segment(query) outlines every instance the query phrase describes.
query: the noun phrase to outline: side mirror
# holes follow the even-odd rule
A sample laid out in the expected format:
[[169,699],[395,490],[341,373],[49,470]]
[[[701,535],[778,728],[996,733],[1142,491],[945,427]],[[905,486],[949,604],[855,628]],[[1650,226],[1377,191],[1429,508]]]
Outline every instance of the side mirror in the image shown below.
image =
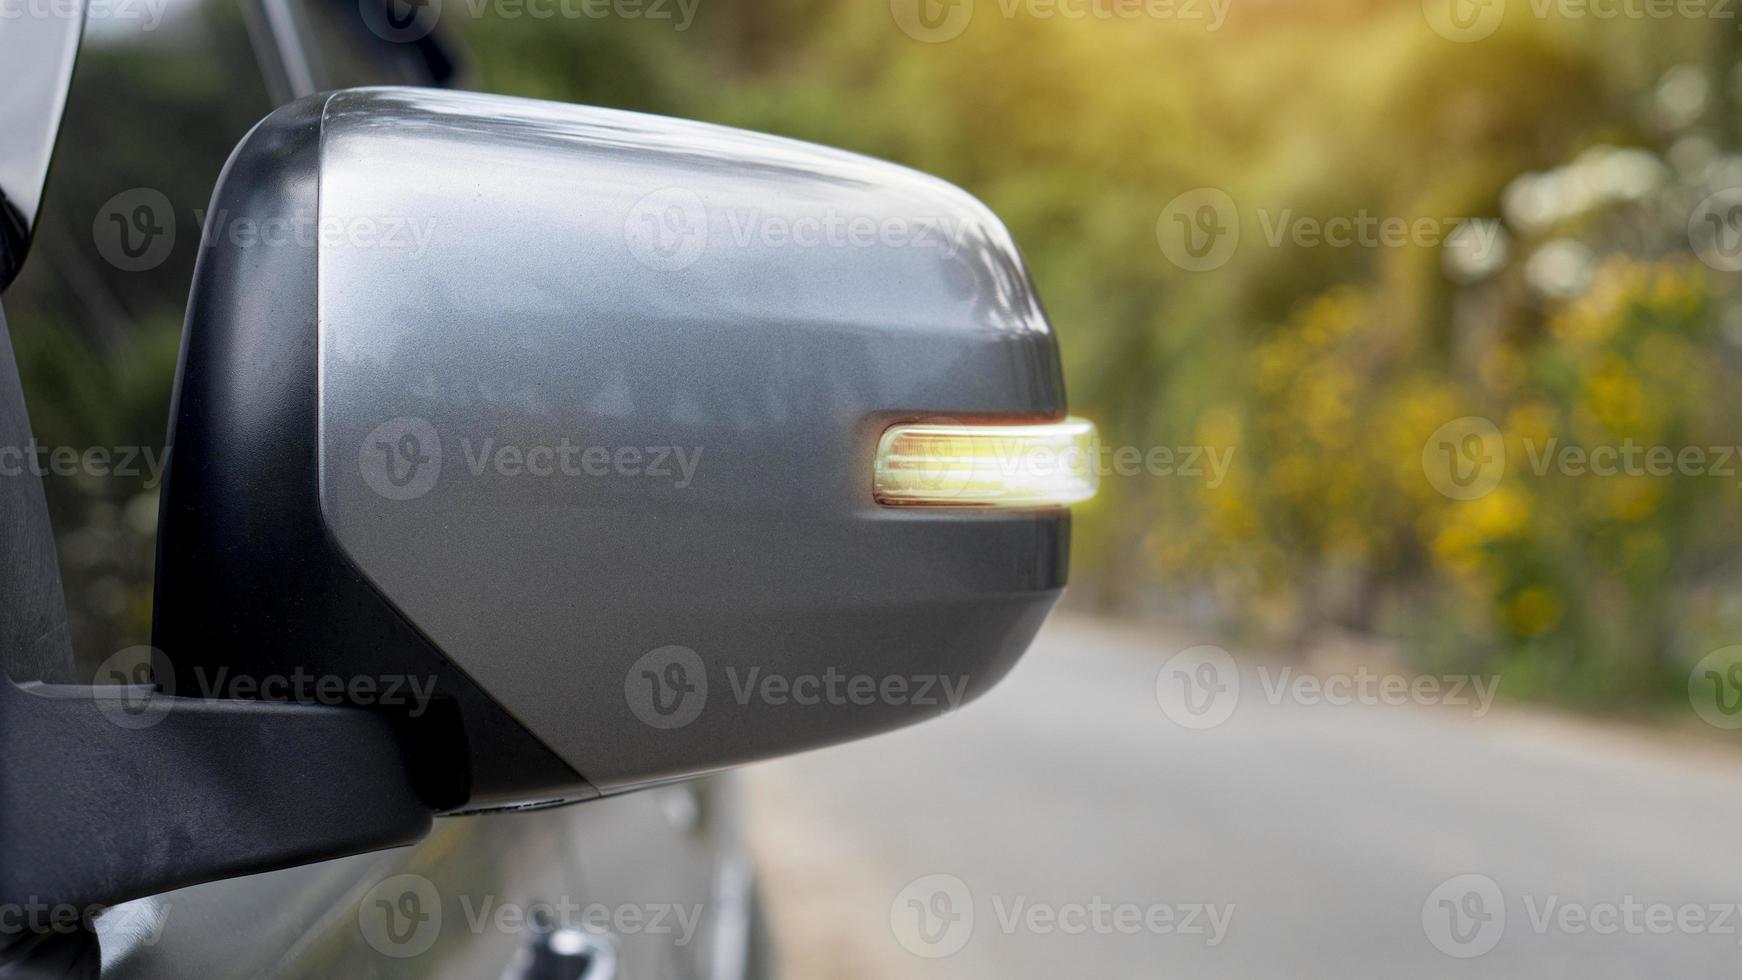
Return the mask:
[[177,696],[335,701],[396,712],[412,731],[439,810],[457,812],[589,798],[883,731],[953,708],[990,688],[1023,652],[1066,582],[1069,503],[1093,491],[1084,424],[1068,422],[1057,345],[1014,244],[994,215],[956,187],[898,166],[784,139],[625,112],[429,90],[361,89],[294,102],[261,122],[232,156],[214,196],[187,320],[161,525],[155,637]]

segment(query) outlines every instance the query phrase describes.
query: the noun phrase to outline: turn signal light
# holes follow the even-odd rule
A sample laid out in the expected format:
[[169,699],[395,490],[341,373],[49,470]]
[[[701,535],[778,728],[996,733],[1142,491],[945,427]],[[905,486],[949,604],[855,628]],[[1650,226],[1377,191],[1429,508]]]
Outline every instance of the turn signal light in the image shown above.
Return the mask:
[[1094,458],[1096,430],[1090,421],[1072,417],[1059,422],[1035,424],[959,424],[936,421],[892,426],[882,435],[877,450],[874,491],[878,503],[895,506],[954,506],[1019,508],[1063,507],[1093,497],[1099,478]]

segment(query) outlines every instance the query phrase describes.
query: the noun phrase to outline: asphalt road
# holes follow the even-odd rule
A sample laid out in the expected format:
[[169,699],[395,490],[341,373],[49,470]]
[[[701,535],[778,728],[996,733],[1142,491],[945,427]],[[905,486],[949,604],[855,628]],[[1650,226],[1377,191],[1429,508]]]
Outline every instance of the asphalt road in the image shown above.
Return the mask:
[[[1168,660],[1194,641],[1057,619],[1016,671],[989,696],[942,720],[861,743],[756,767],[749,774],[752,827],[778,941],[791,976],[893,977],[1475,978],[1736,977],[1742,970],[1742,757],[1719,737],[1689,741],[1498,706],[1485,711],[1471,685],[1454,698],[1451,681],[1396,705],[1398,690],[1348,664],[1312,672],[1326,687],[1240,656],[1238,685],[1209,700],[1215,659]],[[1181,706],[1187,677],[1204,683],[1190,713]]]

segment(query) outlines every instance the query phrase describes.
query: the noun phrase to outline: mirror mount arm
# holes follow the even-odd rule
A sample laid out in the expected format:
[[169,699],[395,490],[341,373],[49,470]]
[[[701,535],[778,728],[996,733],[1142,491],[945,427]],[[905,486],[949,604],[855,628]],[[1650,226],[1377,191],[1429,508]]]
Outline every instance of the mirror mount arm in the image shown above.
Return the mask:
[[80,917],[118,903],[186,886],[412,843],[428,833],[435,809],[425,800],[400,728],[390,716],[355,708],[160,696],[138,687],[16,684],[0,675],[0,812],[0,901],[21,907],[74,909]]

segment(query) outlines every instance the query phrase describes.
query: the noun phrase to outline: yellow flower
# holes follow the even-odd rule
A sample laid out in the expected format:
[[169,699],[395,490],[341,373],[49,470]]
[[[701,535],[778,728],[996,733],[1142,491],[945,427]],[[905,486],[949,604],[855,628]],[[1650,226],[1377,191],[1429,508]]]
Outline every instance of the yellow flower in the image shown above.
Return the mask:
[[1481,563],[1480,540],[1470,527],[1458,524],[1450,524],[1439,531],[1432,540],[1431,548],[1436,564],[1456,576],[1472,574]]
[[1506,620],[1514,631],[1525,636],[1535,636],[1546,632],[1559,624],[1564,614],[1563,603],[1555,594],[1541,587],[1530,587],[1521,591],[1507,604],[1504,614]]
[[1656,414],[1649,405],[1644,390],[1631,366],[1618,355],[1611,353],[1601,358],[1585,374],[1582,387],[1583,405],[1611,434],[1643,436],[1653,427]]
[[1203,413],[1195,427],[1195,436],[1198,444],[1207,447],[1217,447],[1218,451],[1238,447],[1242,441],[1242,427],[1240,418],[1234,410],[1226,408],[1216,408]]
[[1607,480],[1603,496],[1607,505],[1607,516],[1617,521],[1638,522],[1652,516],[1657,510],[1663,494],[1663,484],[1661,480],[1643,476],[1619,476]]
[[1533,447],[1544,446],[1548,440],[1556,435],[1557,417],[1552,407],[1540,401],[1532,401],[1516,406],[1506,417],[1507,452],[1511,458],[1525,459],[1528,455],[1525,449],[1526,444]]
[[1465,507],[1471,527],[1484,541],[1496,541],[1520,536],[1529,525],[1532,510],[1529,499],[1516,489],[1502,485],[1485,496],[1466,503]]

